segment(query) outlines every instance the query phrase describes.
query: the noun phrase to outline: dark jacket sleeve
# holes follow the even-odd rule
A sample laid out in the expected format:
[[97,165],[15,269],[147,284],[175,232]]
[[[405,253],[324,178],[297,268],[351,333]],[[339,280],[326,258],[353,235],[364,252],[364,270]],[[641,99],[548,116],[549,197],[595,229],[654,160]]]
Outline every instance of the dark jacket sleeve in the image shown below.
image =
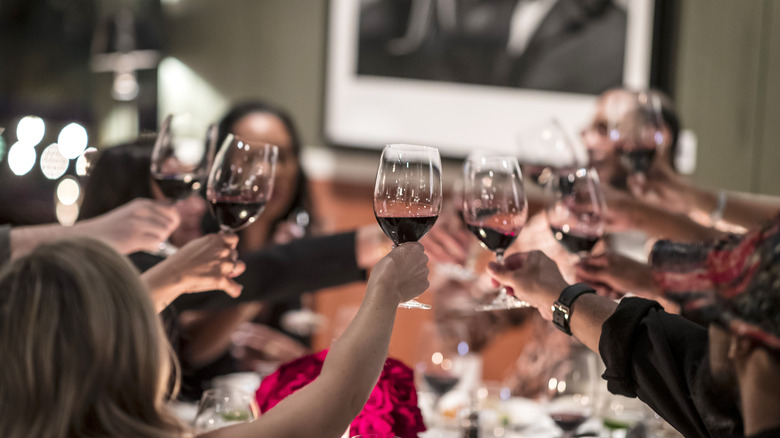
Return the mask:
[[607,369],[603,376],[607,381],[610,392],[626,396],[640,398],[686,437],[711,436],[692,397],[699,367],[702,361],[707,359],[708,331],[680,316],[666,313],[658,303],[638,298],[625,298],[619,305],[614,313],[603,324],[599,350]]
[[[223,292],[217,291],[182,295],[172,303],[178,311],[203,308],[222,308],[249,301],[268,300],[295,295],[324,288],[365,280],[365,271],[357,266],[355,251],[355,232],[348,232],[339,234],[297,240],[287,244],[274,246],[258,251],[246,254],[240,258],[248,265],[245,273],[235,279],[245,287],[240,297],[233,299]],[[141,271],[146,270],[161,260],[159,257],[144,253],[131,255],[132,260]]]
[[11,255],[10,236],[11,226],[9,225],[2,225],[0,228],[0,267],[11,259]]

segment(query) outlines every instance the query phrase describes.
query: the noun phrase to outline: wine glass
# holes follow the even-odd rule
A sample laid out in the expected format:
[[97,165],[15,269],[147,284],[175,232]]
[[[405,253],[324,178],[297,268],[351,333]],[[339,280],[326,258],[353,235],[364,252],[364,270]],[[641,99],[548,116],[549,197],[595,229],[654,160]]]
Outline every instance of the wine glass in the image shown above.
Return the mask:
[[625,437],[630,430],[644,423],[645,415],[645,406],[640,400],[607,393],[604,398],[601,415],[604,428],[609,431],[609,438]]
[[253,142],[228,134],[217,155],[209,176],[207,188],[207,197],[212,213],[223,232],[235,232],[253,223],[262,212],[272,194],[279,147],[267,143]]
[[466,362],[460,359],[468,352],[468,348],[462,348],[458,351],[459,342],[455,339],[448,345],[435,323],[428,322],[422,328],[418,346],[417,359],[415,367],[417,374],[433,394],[432,412],[435,417],[439,417],[439,403],[442,397],[456,387],[459,382]]
[[[403,144],[391,144],[384,148],[377,173],[373,203],[375,216],[382,230],[396,245],[421,239],[435,223],[440,212],[442,200],[441,165],[439,153],[436,148]],[[413,299],[398,305],[404,308],[430,309],[430,305],[424,304]]]
[[[463,217],[468,229],[476,236],[484,247],[496,253],[496,259],[499,264],[503,263],[504,252],[515,241],[527,220],[528,207],[520,169],[516,158],[512,156],[483,156],[467,160],[464,167]],[[503,287],[492,302],[478,307],[481,311],[527,307],[528,304],[510,296]]]
[[592,168],[581,168],[571,173],[557,174],[549,182],[547,186],[546,203],[546,213],[553,235],[568,252],[583,257],[588,255],[599,240],[603,237],[605,228],[606,206],[605,197],[600,185],[597,172]]
[[[202,187],[207,177],[214,151],[216,141],[217,127],[213,124],[209,126],[205,140],[199,136],[197,126],[190,115],[186,114],[174,115],[170,114],[164,119],[154,145],[151,158],[150,171],[155,184],[162,194],[172,203],[185,199]],[[160,255],[166,256],[175,252],[176,248],[167,241],[160,244]]]
[[259,417],[259,409],[253,394],[234,388],[215,388],[204,391],[197,408],[197,412],[193,424],[198,434],[240,423],[249,422]]
[[625,112],[619,126],[619,138],[617,145],[622,163],[630,172],[644,174],[648,171],[657,152],[667,141],[667,130],[663,119],[660,98],[658,94],[647,91],[633,92],[633,108]]
[[518,158],[524,177],[528,178],[540,187],[544,187],[552,172],[576,168],[583,160],[584,151],[579,155],[575,145],[556,118],[554,118],[522,131],[518,140]]
[[565,438],[573,437],[577,429],[593,415],[597,402],[596,398],[598,377],[596,356],[584,347],[573,347],[571,354],[554,368],[548,380],[545,408],[548,415],[563,432]]

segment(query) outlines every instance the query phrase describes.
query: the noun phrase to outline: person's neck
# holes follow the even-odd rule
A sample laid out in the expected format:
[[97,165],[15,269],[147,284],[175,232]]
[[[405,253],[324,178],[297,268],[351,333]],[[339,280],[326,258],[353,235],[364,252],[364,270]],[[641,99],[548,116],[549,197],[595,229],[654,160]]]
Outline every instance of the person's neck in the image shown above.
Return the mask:
[[780,377],[780,364],[765,350],[757,348],[747,360],[742,370],[738,370],[738,376],[740,391],[740,397],[744,422],[744,432],[747,437],[762,431],[780,427]]

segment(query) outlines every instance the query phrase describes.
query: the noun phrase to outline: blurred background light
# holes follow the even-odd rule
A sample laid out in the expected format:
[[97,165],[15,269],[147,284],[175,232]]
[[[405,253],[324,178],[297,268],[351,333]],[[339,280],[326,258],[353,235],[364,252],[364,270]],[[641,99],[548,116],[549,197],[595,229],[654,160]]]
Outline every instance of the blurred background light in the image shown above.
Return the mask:
[[68,205],[58,202],[56,204],[55,212],[57,219],[59,223],[65,226],[69,226],[73,225],[76,221],[78,217],[79,211],[79,207],[77,203],[75,203]]
[[59,150],[58,144],[54,143],[45,148],[41,154],[40,165],[42,172],[46,178],[53,180],[57,179],[64,175],[68,168],[69,164],[69,160],[62,155]]
[[62,204],[67,205],[73,205],[78,201],[80,194],[80,186],[76,180],[70,177],[65,177],[60,182],[57,187],[56,193],[57,201]]
[[76,174],[79,176],[85,176],[89,174],[91,169],[94,164],[94,161],[97,155],[97,149],[93,147],[89,147],[77,158],[75,166],[76,168]]
[[35,116],[25,116],[18,123],[16,132],[18,141],[33,146],[37,145],[43,138],[45,133],[45,124],[42,118]]
[[70,123],[62,129],[58,137],[59,152],[67,159],[77,159],[85,150],[88,143],[88,135],[86,129],[78,123]]
[[2,135],[4,131],[4,128],[0,128],[0,160],[2,160],[5,154],[6,150],[6,143],[4,138]]
[[19,141],[10,147],[8,155],[8,164],[13,173],[20,176],[28,173],[34,166],[36,159],[36,153],[34,145],[26,142]]

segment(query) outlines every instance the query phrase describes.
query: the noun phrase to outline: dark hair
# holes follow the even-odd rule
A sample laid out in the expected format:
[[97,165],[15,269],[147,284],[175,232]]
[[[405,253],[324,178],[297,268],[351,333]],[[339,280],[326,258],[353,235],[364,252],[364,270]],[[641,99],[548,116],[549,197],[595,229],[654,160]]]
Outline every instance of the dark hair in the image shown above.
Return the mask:
[[151,174],[150,169],[151,157],[155,136],[141,136],[135,141],[107,148],[100,155],[92,170],[85,188],[84,198],[80,211],[79,219],[87,219],[103,214],[136,198],[153,198],[151,186]]
[[676,170],[675,159],[677,157],[678,149],[678,141],[681,128],[681,122],[673,100],[665,93],[658,90],[652,90],[652,92],[658,96],[661,104],[661,117],[669,129],[671,137],[668,156],[672,168]]
[[[299,158],[302,146],[297,128],[292,118],[287,111],[268,102],[260,100],[249,100],[234,105],[220,121],[218,129],[218,146],[221,146],[227,136],[239,120],[250,114],[257,113],[270,114],[280,119],[289,135],[293,152],[296,158]],[[308,190],[308,181],[303,171],[300,167],[297,173],[295,192],[290,204],[281,217],[273,223],[271,229],[275,229],[276,225],[295,213],[304,212],[308,214],[309,218],[313,219],[310,196]]]

